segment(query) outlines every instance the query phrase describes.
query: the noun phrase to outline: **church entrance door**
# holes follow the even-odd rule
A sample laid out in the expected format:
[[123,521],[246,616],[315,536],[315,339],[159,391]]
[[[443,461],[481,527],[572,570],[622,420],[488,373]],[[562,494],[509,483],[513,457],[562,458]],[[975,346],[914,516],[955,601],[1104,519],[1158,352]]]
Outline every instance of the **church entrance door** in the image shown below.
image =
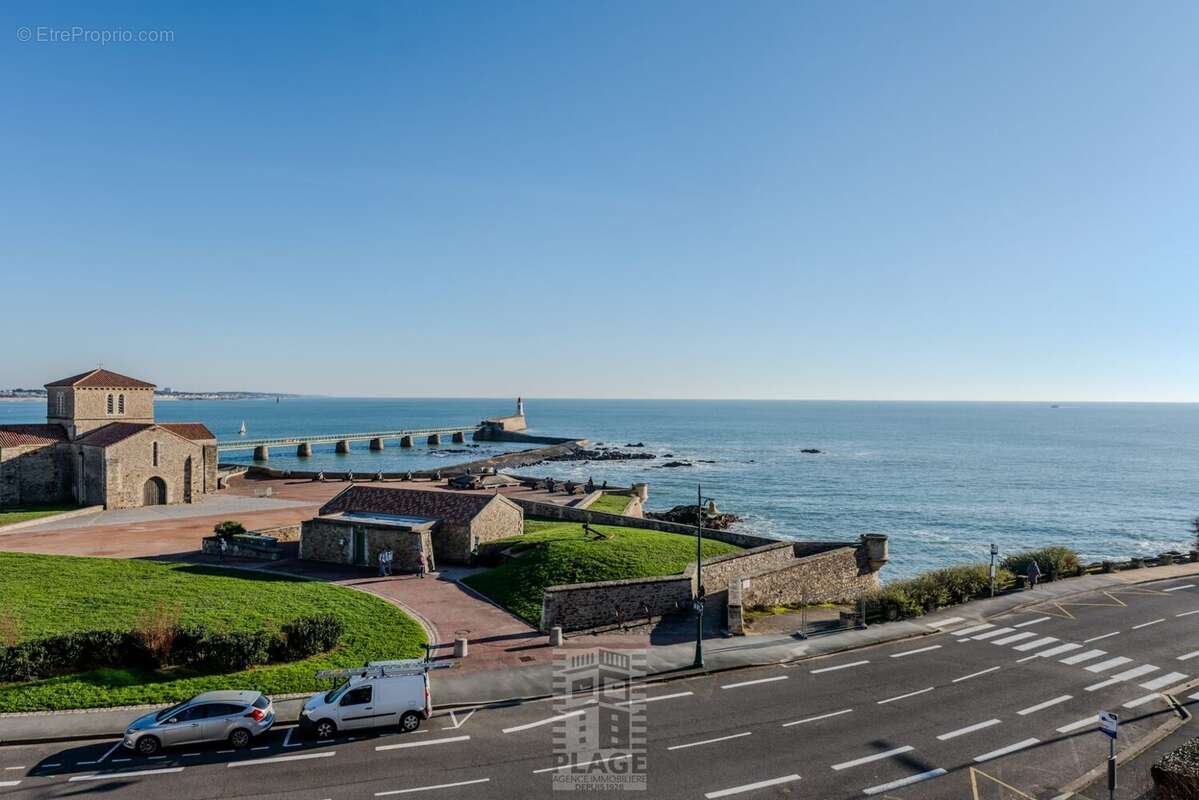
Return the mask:
[[147,506],[165,504],[167,491],[165,482],[160,477],[152,477],[146,481],[143,491],[143,505]]

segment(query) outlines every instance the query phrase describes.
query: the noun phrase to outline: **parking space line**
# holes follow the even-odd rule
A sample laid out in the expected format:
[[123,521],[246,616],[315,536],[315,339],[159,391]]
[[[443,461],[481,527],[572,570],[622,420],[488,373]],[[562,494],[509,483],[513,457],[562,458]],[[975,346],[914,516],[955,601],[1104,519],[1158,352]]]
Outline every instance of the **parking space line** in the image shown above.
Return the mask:
[[1132,626],[1131,630],[1137,630],[1157,624],[1165,621],[1165,618],[1158,618],[1158,619]]
[[1176,591],[1190,588],[1194,588],[1197,584],[1186,584],[1177,586],[1164,589],[1161,591],[1168,592],[1172,592]]
[[127,763],[131,761],[131,758],[117,758],[112,760],[112,763]]
[[1012,649],[1019,652],[1027,652],[1053,643],[1059,640],[1055,637],[1044,637],[1033,641],[1017,645]]
[[906,786],[946,774],[946,769],[938,768],[901,779],[896,780],[886,784],[877,785],[863,790],[863,793],[868,796],[888,791]]
[[1071,695],[1065,695],[1028,707],[1017,712],[1021,716],[1026,716],[1067,701],[1073,698]]
[[849,668],[869,664],[870,660],[862,660],[840,665],[811,670],[809,674],[817,674]]
[[1184,612],[1174,615],[1177,617],[1183,617],[1192,615],[1199,614],[1199,609],[1190,611]]
[[580,709],[529,723],[503,729],[501,731],[505,734],[522,731],[556,722],[562,720],[574,717],[580,716],[586,713],[586,709]]
[[1098,719],[1097,715],[1093,714],[1084,718],[1055,729],[1059,733],[1068,733],[1089,726],[1098,725]]
[[[392,750],[443,744],[470,740],[471,735],[459,735],[461,736],[444,737],[436,739],[376,746],[375,751],[388,751]],[[563,715],[564,719],[567,716],[578,716],[575,714]]]
[[1029,738],[1024,740],[1000,749],[978,756],[973,759],[976,763],[980,763],[1000,757],[1033,746],[1041,741],[1036,738]]
[[974,640],[980,641],[1011,633],[1016,629],[1009,627],[1005,627],[988,631],[971,637]]
[[1046,616],[1030,620],[1014,625],[1014,627],[1019,628],[1029,626],[1043,622],[1051,619],[1053,617]]
[[995,718],[986,721],[955,730],[935,737],[940,741],[945,741],[1002,723],[1000,719]]
[[1081,649],[1082,645],[1071,643],[1062,644],[1036,654],[1039,657],[1049,658],[1058,655],[1075,650]]
[[995,625],[990,623],[984,623],[957,630],[950,632],[955,636],[965,636],[996,627]]
[[122,741],[117,741],[113,746],[98,759],[97,758],[97,763],[103,762],[111,756],[116,750],[122,746]]
[[1127,657],[1117,656],[1089,666],[1085,667],[1086,670],[1093,673],[1100,673],[1124,664],[1131,663],[1132,659]]
[[681,697],[693,696],[694,692],[690,691],[676,693],[649,697],[633,700],[621,701],[615,705],[619,706],[634,705],[644,703],[648,703],[663,700],[680,698]]
[[168,768],[145,770],[140,770],[124,772],[115,772],[91,774],[87,775],[73,776],[68,779],[69,782],[100,780],[105,780],[117,778],[139,777],[160,774],[176,773],[184,771],[184,767],[172,767]]
[[788,727],[821,720],[853,712],[853,708],[850,708],[807,718],[783,724],[782,727]]
[[12,780],[10,781],[0,781],[0,787],[14,787],[18,786],[23,782],[20,780]]
[[1089,638],[1084,640],[1084,644],[1109,638],[1121,634],[1120,630]]
[[25,769],[25,766],[11,766],[3,768],[6,771],[10,771],[21,770]]
[[1176,672],[1172,672],[1152,680],[1140,684],[1141,687],[1150,690],[1158,690],[1177,683],[1185,679],[1187,675]]
[[766,780],[727,789],[710,792],[704,795],[707,800],[717,800],[715,799],[737,794],[800,780],[799,774],[792,774],[783,777]]
[[1199,657],[1199,650],[1198,650],[1180,656],[1176,659],[1182,661],[1188,660],[1192,658]]
[[832,765],[833,770],[838,771],[881,760],[912,751],[914,746],[904,746],[887,751]]
[[1001,666],[996,666],[986,669],[960,677],[953,680],[952,683],[956,683],[961,682],[986,674],[999,670]]
[[993,640],[991,644],[1000,645],[1008,645],[1018,641],[1022,641],[1036,636],[1036,632],[1025,631],[1001,638]]
[[295,747],[299,747],[303,743],[291,743],[291,738],[296,729],[297,728],[293,727],[288,729],[288,731],[284,741],[282,745],[284,748]]
[[1154,692],[1123,704],[1123,708],[1135,708],[1150,702],[1159,697],[1158,693]]
[[723,685],[719,688],[723,690],[743,687],[789,679],[788,675],[781,675],[772,677],[758,679]]
[[337,751],[331,751],[326,750],[316,752],[264,758],[256,759],[252,759],[230,762],[226,766],[230,768],[250,766],[256,766],[302,760],[331,757],[335,755]]
[[1094,659],[1106,655],[1106,651],[1094,649],[1059,660],[1059,663],[1070,665],[1074,665],[1085,661]]
[[924,689],[907,693],[905,694],[878,701],[877,704],[885,704],[896,701],[919,695],[933,691],[935,687],[929,687]]
[[751,735],[752,732],[741,733],[679,745],[671,746],[666,749],[669,751],[676,750],[725,741]]
[[565,769],[572,769],[587,766],[598,763],[606,763],[624,760],[631,758],[631,754],[625,754],[608,757],[595,759],[589,761],[573,763],[569,763],[553,767],[533,770],[533,774],[538,774],[557,771]]
[[891,658],[899,658],[940,649],[943,646],[939,644],[922,648],[896,653],[890,655]]
[[490,778],[477,779],[444,784],[416,787],[405,789],[377,792],[373,795],[377,797],[390,796],[423,791],[452,788],[489,782]]

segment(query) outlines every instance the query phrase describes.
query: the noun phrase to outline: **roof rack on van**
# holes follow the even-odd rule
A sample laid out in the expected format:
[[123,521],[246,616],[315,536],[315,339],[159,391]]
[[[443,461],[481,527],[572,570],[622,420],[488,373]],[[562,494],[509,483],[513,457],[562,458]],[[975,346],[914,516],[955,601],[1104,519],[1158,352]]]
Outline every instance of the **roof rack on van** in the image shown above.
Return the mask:
[[374,678],[424,674],[431,670],[454,668],[458,662],[433,662],[422,659],[403,659],[369,662],[361,667],[323,670],[316,673],[317,679],[328,678],[369,677]]

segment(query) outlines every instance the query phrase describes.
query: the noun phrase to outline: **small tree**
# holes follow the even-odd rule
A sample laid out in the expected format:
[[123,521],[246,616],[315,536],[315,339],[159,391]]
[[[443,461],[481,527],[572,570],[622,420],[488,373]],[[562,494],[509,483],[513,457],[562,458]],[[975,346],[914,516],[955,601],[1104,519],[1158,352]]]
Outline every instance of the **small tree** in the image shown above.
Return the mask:
[[223,538],[230,538],[237,535],[246,533],[246,530],[242,524],[236,521],[228,520],[221,522],[214,526],[214,533]]

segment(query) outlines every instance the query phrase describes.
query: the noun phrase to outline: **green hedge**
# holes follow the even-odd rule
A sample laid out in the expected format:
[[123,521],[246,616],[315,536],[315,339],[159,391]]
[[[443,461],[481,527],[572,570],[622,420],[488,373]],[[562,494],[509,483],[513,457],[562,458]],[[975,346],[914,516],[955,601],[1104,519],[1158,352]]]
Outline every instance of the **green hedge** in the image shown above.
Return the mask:
[[[241,631],[215,632],[201,625],[180,626],[174,632],[166,659],[170,665],[191,667],[208,672],[235,672],[257,665],[299,660],[334,649],[343,634],[343,624],[334,614],[306,616],[282,626],[281,632]],[[0,682],[16,682],[34,680],[61,674],[110,667],[157,669],[166,665],[148,649],[136,632],[98,630],[73,632],[31,640],[0,648]]]
[[1017,575],[1025,575],[1030,563],[1035,559],[1042,574],[1046,576],[1055,573],[1062,576],[1077,574],[1081,567],[1081,562],[1076,552],[1066,547],[1052,546],[1015,553],[1004,558],[1001,563],[1002,567]]
[[[908,579],[887,584],[880,589],[865,596],[866,621],[876,622],[918,616],[938,608],[962,603],[989,594],[990,582],[988,564],[972,564],[955,566],[929,571]],[[1013,580],[1012,574],[1003,568],[997,571],[996,585],[1001,586]]]

